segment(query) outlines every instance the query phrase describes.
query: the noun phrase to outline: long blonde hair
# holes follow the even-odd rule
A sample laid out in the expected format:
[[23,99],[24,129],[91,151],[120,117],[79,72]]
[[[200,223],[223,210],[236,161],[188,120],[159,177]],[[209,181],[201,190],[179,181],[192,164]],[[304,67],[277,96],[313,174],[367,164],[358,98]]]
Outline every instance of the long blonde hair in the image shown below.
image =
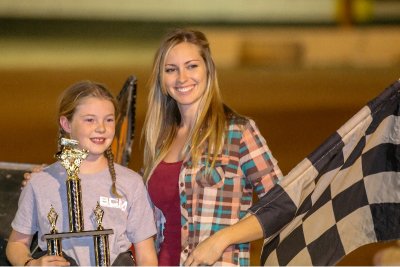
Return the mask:
[[187,154],[191,156],[194,166],[198,163],[203,149],[207,149],[208,153],[208,158],[206,159],[211,167],[214,165],[218,154],[222,149],[224,138],[224,131],[226,123],[226,117],[224,111],[224,107],[218,83],[216,68],[211,53],[208,41],[204,34],[199,31],[183,29],[176,29],[167,34],[160,46],[154,58],[153,67],[149,82],[148,108],[142,133],[142,137],[145,141],[144,146],[144,178],[148,179],[155,167],[166,155],[174,139],[181,121],[181,116],[176,101],[167,94],[163,79],[165,68],[165,61],[168,54],[172,48],[181,43],[185,42],[193,44],[197,46],[201,56],[205,63],[207,71],[207,80],[205,92],[200,102],[198,114],[193,128],[190,132],[185,147]]
[[[98,83],[90,81],[81,81],[72,85],[64,91],[60,97],[59,103],[58,114],[58,118],[64,116],[70,121],[71,121],[78,105],[85,99],[89,97],[93,97],[110,101],[113,105],[115,110],[115,116],[117,116],[119,111],[118,103],[113,96],[106,87],[105,85]],[[114,167],[114,157],[110,146],[104,153],[105,157],[107,158],[109,170],[112,180],[112,187],[111,189],[112,193],[118,197],[120,197],[117,191],[116,186],[116,175]],[[65,137],[66,138],[70,138],[68,133],[64,131],[64,130],[59,123],[59,138]]]

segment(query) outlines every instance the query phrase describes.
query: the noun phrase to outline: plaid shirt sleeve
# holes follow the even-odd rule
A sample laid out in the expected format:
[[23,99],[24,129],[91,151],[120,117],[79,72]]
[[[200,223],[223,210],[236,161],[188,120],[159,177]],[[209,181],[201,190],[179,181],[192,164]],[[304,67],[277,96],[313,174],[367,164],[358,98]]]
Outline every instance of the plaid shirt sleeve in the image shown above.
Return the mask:
[[282,173],[277,164],[277,161],[273,157],[269,149],[265,140],[253,120],[248,120],[248,122],[245,126],[243,131],[239,149],[239,163],[244,175],[253,186],[253,189],[260,199],[263,195],[267,192],[283,177]]

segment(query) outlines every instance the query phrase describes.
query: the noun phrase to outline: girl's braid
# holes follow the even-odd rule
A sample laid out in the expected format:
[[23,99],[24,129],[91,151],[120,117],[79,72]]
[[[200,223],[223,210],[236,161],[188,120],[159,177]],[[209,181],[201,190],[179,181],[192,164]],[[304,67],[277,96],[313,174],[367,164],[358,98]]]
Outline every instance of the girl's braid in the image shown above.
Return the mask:
[[107,159],[108,163],[109,170],[112,180],[112,193],[118,197],[119,198],[122,196],[117,192],[116,185],[116,174],[114,166],[114,156],[112,152],[111,147],[110,147],[105,151],[105,155]]

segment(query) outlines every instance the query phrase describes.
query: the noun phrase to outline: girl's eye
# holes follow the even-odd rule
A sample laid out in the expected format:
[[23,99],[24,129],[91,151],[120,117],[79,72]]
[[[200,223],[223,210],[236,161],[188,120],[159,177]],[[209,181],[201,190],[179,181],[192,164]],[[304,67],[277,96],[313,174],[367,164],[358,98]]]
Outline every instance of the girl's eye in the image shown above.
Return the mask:
[[92,118],[86,118],[85,121],[88,122],[92,122],[95,120]]
[[107,119],[107,122],[114,122],[116,120],[114,118],[111,118]]

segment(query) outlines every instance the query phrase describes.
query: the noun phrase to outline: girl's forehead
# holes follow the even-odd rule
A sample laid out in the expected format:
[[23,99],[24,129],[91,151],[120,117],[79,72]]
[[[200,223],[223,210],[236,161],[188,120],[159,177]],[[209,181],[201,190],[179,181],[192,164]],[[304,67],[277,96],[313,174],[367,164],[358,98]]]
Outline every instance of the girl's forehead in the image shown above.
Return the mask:
[[101,110],[108,111],[112,110],[114,113],[115,109],[113,102],[111,100],[104,98],[91,96],[87,96],[89,97],[82,98],[79,102],[76,107],[76,111],[85,110],[91,110],[93,109],[101,111]]
[[111,100],[104,97],[98,96],[85,96],[78,101],[78,105],[87,104],[99,104],[103,102],[108,102],[112,103],[112,101]]

